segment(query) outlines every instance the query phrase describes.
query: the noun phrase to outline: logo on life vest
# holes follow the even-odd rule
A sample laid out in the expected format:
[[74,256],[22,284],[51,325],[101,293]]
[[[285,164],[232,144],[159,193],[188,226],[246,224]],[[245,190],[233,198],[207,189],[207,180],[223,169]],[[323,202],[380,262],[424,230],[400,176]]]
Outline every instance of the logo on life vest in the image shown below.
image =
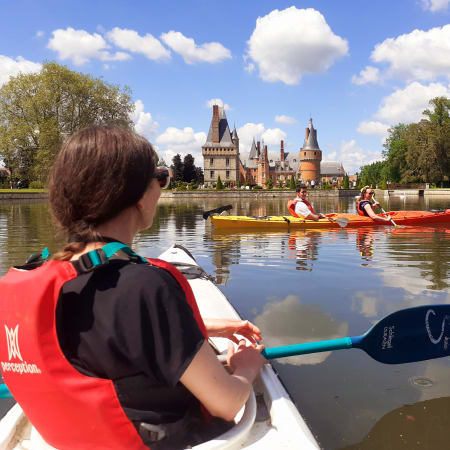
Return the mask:
[[[20,352],[18,339],[19,325],[16,325],[16,327],[10,329],[5,325],[6,338],[8,353],[9,362],[5,362],[1,361],[2,372],[14,372],[22,374],[26,374],[41,373],[41,370],[34,364],[30,364],[23,360]],[[12,359],[18,359],[23,362],[18,363],[11,362]]]
[[8,349],[8,356],[9,360],[10,360],[15,357],[23,361],[23,360],[20,353],[18,342],[18,335],[19,325],[16,326],[14,330],[9,328],[5,325],[6,336]]

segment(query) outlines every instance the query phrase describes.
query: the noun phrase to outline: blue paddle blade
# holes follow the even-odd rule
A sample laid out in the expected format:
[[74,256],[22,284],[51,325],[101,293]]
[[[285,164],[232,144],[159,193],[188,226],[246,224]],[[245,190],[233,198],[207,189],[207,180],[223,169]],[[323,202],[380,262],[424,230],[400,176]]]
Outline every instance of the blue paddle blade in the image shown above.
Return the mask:
[[417,307],[401,310],[393,313],[381,320],[362,336],[317,342],[299,344],[277,347],[266,348],[261,352],[265,358],[270,359],[343,349],[358,348],[363,350],[374,359],[385,364],[399,364],[419,361],[443,357],[450,355],[450,305],[434,305]]
[[362,336],[352,339],[352,348],[360,348],[377,361],[388,364],[399,364],[426,360],[443,357],[450,355],[450,305],[430,305],[411,308],[395,312],[381,320]]

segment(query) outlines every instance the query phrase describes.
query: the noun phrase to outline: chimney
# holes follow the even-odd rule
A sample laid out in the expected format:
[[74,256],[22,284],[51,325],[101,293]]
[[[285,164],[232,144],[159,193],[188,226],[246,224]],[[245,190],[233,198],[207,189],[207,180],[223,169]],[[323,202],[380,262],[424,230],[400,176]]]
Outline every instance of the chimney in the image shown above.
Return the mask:
[[257,155],[259,159],[260,153],[260,141],[257,141]]
[[282,139],[280,142],[280,160],[282,163],[285,159],[284,148],[284,142]]
[[306,129],[305,140],[307,141],[309,137],[310,131],[309,127],[307,128]]
[[268,160],[268,149],[266,144],[264,147],[264,158],[267,162]]
[[213,143],[219,143],[219,106],[217,105],[213,105],[213,115],[212,124],[213,138],[212,136]]

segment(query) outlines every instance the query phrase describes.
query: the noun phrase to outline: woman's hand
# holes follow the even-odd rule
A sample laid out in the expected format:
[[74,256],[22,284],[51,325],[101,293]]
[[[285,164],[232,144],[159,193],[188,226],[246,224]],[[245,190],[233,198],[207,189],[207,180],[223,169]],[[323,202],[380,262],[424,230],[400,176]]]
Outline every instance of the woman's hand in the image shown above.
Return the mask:
[[223,337],[229,339],[239,345],[239,340],[235,335],[237,334],[246,338],[252,343],[255,344],[262,339],[260,329],[247,320],[231,319],[222,319],[206,318],[204,321],[206,328],[209,337]]
[[233,373],[237,374],[241,374],[249,378],[251,382],[255,379],[262,365],[267,362],[267,361],[260,352],[264,349],[264,346],[256,344],[247,345],[246,340],[240,339],[237,350],[232,343],[229,343],[227,355],[227,362]]

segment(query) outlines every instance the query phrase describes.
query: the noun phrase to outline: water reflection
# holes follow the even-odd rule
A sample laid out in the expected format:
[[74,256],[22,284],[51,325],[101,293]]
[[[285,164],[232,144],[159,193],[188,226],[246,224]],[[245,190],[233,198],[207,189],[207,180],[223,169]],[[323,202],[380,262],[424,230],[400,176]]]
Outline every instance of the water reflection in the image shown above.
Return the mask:
[[[134,246],[141,255],[156,257],[174,242],[186,245],[207,272],[215,276],[223,291],[241,315],[256,322],[262,329],[265,342],[269,346],[329,339],[362,334],[374,323],[391,312],[416,305],[450,303],[450,235],[448,227],[409,227],[402,229],[391,227],[372,227],[361,229],[302,230],[274,232],[229,232],[216,230],[201,217],[203,212],[231,202],[234,214],[286,215],[286,198],[275,197],[271,199],[250,198],[234,199],[161,199],[157,209],[153,227],[137,236]],[[380,365],[358,349],[277,360],[274,364],[281,378],[325,450],[365,444],[367,439],[392,411],[399,411],[407,404],[413,406],[423,401],[431,415],[442,415],[444,406],[434,408],[434,400],[441,399],[450,410],[450,384],[447,380],[450,369],[450,358],[395,366]],[[48,246],[53,252],[65,243],[56,234],[50,219],[46,203],[15,202],[0,204],[0,274],[4,274],[10,265],[23,262],[29,254]],[[414,202],[408,198],[400,203],[399,199],[380,199],[385,209],[421,209],[445,207],[447,203],[418,199]],[[326,212],[354,212],[354,199],[317,198],[312,200],[318,210]],[[414,422],[417,427],[427,428],[428,417],[417,414]],[[450,430],[445,434],[435,434],[442,440],[434,448],[450,440]],[[421,380],[431,380],[431,386],[427,387]],[[5,411],[8,405],[1,401],[0,406]]]
[[340,450],[382,450],[414,449],[447,450],[450,446],[448,439],[448,431],[450,427],[450,397],[428,400],[410,405],[406,405],[389,412],[380,419],[360,443],[343,447]]
[[[317,305],[311,304],[302,304],[299,295],[289,295],[282,300],[272,297],[267,299],[263,309],[260,313],[255,312],[254,322],[264,333],[264,345],[269,346],[282,346],[300,343],[341,338],[347,336],[348,330],[348,324],[333,317]],[[332,352],[322,352],[313,354],[281,358],[278,363],[283,364],[304,365],[321,364]]]

